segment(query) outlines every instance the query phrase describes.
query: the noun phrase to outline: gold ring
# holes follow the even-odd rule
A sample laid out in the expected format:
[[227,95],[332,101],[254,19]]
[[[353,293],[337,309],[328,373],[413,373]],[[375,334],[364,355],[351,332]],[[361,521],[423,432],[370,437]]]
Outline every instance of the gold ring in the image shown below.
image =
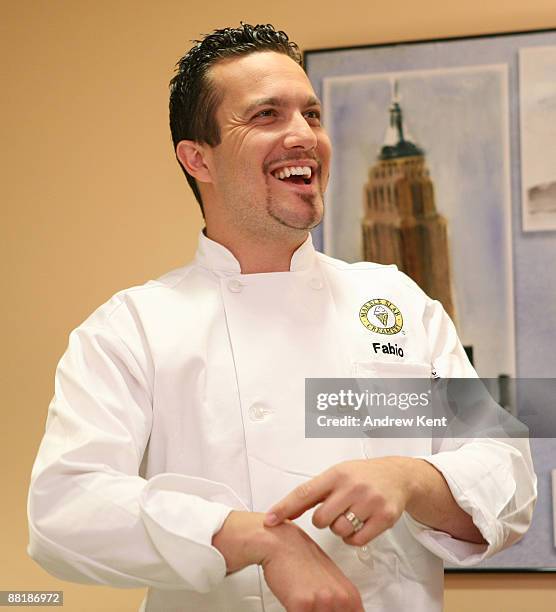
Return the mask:
[[362,521],[351,511],[346,512],[342,515],[351,523],[353,527],[354,533],[357,532],[362,529],[364,525],[364,521]]

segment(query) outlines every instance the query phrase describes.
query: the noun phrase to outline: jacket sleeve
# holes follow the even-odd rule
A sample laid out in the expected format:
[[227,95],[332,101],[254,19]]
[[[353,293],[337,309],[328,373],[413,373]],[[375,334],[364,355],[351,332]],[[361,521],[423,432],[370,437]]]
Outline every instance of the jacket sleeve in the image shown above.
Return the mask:
[[[533,467],[528,438],[480,438],[470,439],[444,438],[437,445],[430,456],[422,457],[442,473],[458,505],[468,513],[486,541],[486,546],[460,541],[445,533],[437,531],[419,523],[405,512],[404,517],[409,529],[424,546],[443,559],[451,563],[464,566],[475,564],[518,541],[524,534],[530,525],[537,494],[537,480]],[[477,376],[467,357],[451,320],[437,301],[428,300],[424,324],[428,333],[433,371],[438,376],[444,378],[461,378]]]
[[232,509],[229,499],[237,499],[236,508],[245,509],[242,503],[225,484],[177,474],[160,474],[147,481],[139,475],[141,462],[147,447],[152,419],[152,377],[145,354],[138,356],[109,325],[108,319],[95,315],[71,333],[68,348],[57,367],[54,398],[50,404],[45,433],[32,472],[28,502],[29,554],[51,574],[66,580],[126,587],[151,586],[163,589],[186,589],[207,592],[223,579],[226,571],[224,558],[211,544],[213,534],[217,532]]

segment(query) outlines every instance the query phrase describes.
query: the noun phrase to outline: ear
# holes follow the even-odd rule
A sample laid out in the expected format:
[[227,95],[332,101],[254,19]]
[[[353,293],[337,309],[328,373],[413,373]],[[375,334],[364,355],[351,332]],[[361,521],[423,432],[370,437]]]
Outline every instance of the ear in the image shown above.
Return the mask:
[[205,160],[205,151],[204,147],[195,141],[187,140],[181,140],[176,147],[176,155],[179,161],[188,173],[200,182],[212,183],[210,172]]

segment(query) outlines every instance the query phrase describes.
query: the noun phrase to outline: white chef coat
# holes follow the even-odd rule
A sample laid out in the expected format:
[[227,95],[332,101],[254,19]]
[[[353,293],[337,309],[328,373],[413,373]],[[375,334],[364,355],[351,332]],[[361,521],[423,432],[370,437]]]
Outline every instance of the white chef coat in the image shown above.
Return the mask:
[[[225,559],[210,542],[232,509],[264,511],[299,484],[343,460],[388,455],[424,456],[443,473],[458,504],[470,514],[489,545],[467,544],[418,523],[405,513],[395,526],[363,548],[349,547],[327,529],[318,531],[311,524],[311,511],[297,520],[359,588],[366,610],[429,612],[442,609],[443,559],[468,566],[516,541],[529,526],[537,488],[527,442],[477,439],[458,446],[452,439],[435,448],[431,439],[377,440],[304,438],[304,382],[306,377],[429,377],[433,368],[439,376],[475,376],[452,324],[439,303],[432,300],[394,267],[369,263],[347,264],[315,252],[310,238],[293,254],[290,272],[241,275],[239,263],[226,248],[202,235],[194,261],[155,280],[117,293],[70,334],[69,345],[58,366],[44,438],[33,469],[28,508],[30,536],[29,554],[51,573],[65,580],[128,587],[149,586],[144,611],[242,612],[283,610],[265,583],[261,568],[252,566],[226,577]],[[403,314],[403,330],[389,338],[368,330],[359,319],[360,306],[372,299],[387,299]],[[393,342],[403,349],[403,356],[373,351],[372,342]]]

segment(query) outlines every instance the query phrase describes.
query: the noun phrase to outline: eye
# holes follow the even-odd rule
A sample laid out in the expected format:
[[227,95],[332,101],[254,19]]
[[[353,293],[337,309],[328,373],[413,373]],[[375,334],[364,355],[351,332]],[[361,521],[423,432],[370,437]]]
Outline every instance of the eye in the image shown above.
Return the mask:
[[276,112],[274,109],[265,109],[260,111],[254,116],[255,120],[257,118],[268,118],[274,116],[275,116]]
[[320,124],[321,115],[320,110],[310,110],[305,113],[305,117],[312,123]]

